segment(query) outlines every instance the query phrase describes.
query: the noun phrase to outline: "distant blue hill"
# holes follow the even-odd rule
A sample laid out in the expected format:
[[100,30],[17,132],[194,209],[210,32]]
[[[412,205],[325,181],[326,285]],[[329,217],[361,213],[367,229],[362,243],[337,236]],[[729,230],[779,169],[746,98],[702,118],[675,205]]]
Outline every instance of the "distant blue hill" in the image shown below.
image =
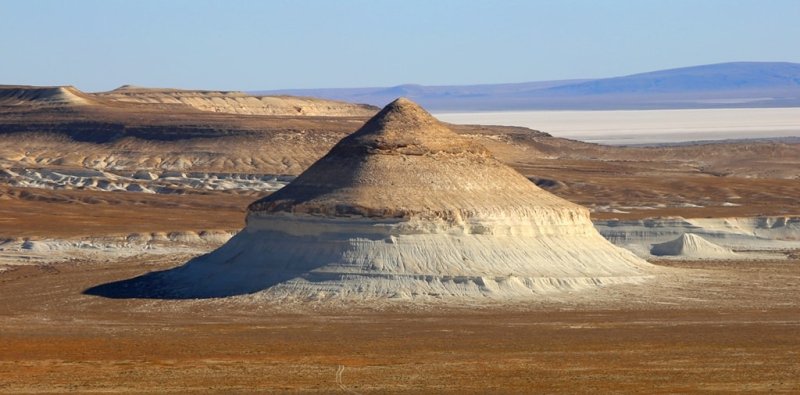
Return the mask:
[[783,62],[733,62],[663,70],[613,78],[454,86],[427,86],[410,84],[391,87],[317,89],[306,89],[250,92],[257,94],[287,94],[335,99],[381,106],[400,96],[411,98],[432,111],[478,111],[558,109],[565,110],[708,108],[757,107],[800,107],[800,64]]
[[737,62],[698,66],[665,70],[631,75],[622,77],[599,79],[576,84],[555,87],[546,90],[552,92],[579,94],[616,94],[694,92],[713,91],[730,91],[764,89],[800,89],[800,64],[790,63]]

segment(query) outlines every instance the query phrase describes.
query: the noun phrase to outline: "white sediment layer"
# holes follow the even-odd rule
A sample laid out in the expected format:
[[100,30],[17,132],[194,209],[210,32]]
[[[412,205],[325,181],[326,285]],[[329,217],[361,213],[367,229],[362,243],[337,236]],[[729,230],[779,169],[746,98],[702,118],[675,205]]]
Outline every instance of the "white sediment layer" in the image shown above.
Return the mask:
[[651,250],[654,245],[668,242],[690,233],[714,244],[736,252],[747,251],[757,253],[739,254],[741,259],[750,259],[762,257],[776,258],[775,254],[764,254],[764,252],[774,252],[785,250],[800,249],[800,217],[792,216],[761,216],[757,217],[709,218],[686,219],[681,217],[657,218],[638,220],[611,220],[595,221],[595,227],[607,239],[616,245],[628,249],[644,258],[652,257]]
[[67,239],[45,238],[36,239],[24,238],[16,238],[0,240],[0,266],[11,266],[55,263],[67,261],[98,260],[111,260],[125,257],[145,255],[201,254],[221,245],[230,239],[235,232],[217,230],[196,232],[190,231],[135,233],[127,235],[114,235],[86,237]]
[[517,299],[534,297],[546,292],[578,290],[622,283],[640,283],[653,276],[650,265],[625,250],[614,247],[600,236],[588,222],[565,222],[544,226],[524,217],[508,216],[503,224],[496,218],[492,221],[464,226],[451,226],[444,223],[433,226],[426,222],[360,218],[329,218],[304,215],[266,215],[250,214],[246,228],[221,248],[178,269],[162,274],[162,280],[172,286],[171,292],[197,297],[222,296],[262,291],[265,297],[316,300],[332,298],[358,299],[436,297]]
[[285,186],[294,176],[226,173],[213,173],[193,172],[187,173],[168,171],[159,172],[142,170],[133,172],[86,169],[36,169],[30,168],[4,169],[0,168],[0,181],[14,186],[47,189],[75,189],[105,191],[121,191],[166,194],[188,191],[226,191],[249,192],[273,192]]

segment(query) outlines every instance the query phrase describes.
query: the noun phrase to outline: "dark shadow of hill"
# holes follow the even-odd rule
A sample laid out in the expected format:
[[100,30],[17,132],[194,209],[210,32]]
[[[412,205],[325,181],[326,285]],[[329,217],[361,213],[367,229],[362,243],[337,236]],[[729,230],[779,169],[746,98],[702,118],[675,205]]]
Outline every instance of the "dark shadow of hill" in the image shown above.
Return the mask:
[[276,285],[298,277],[304,277],[304,272],[278,271],[261,271],[245,277],[240,274],[231,276],[226,275],[226,269],[236,270],[235,264],[216,264],[208,261],[206,256],[193,259],[180,267],[149,273],[128,279],[97,285],[84,290],[82,294],[114,299],[151,299],[174,300],[223,298],[227,297],[250,294],[265,290]]

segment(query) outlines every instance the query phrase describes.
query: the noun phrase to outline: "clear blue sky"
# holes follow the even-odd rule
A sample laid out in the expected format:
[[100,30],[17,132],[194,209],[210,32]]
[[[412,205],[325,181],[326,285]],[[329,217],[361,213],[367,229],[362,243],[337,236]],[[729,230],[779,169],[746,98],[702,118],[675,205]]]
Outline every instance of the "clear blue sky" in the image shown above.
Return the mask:
[[594,0],[512,1],[356,0],[285,1],[119,0],[75,1],[0,0],[0,84],[73,85],[88,91],[108,90],[127,83],[148,86],[242,90],[300,88],[390,86],[404,83],[437,84],[471,84],[614,76],[674,67],[742,60],[800,62],[800,0]]

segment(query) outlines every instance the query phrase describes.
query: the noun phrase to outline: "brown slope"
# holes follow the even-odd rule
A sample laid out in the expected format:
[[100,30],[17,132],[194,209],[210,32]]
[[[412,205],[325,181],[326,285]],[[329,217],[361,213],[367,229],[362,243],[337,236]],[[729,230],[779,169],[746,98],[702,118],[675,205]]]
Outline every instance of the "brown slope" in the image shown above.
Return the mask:
[[419,214],[449,219],[454,217],[469,216],[470,212],[515,210],[525,211],[529,207],[563,207],[575,211],[577,207],[540,189],[523,176],[493,157],[488,150],[473,140],[458,135],[413,102],[400,98],[391,103],[354,133],[341,140],[331,151],[283,189],[251,205],[250,210],[257,212],[285,212],[320,214],[340,216],[354,215],[404,218]]

